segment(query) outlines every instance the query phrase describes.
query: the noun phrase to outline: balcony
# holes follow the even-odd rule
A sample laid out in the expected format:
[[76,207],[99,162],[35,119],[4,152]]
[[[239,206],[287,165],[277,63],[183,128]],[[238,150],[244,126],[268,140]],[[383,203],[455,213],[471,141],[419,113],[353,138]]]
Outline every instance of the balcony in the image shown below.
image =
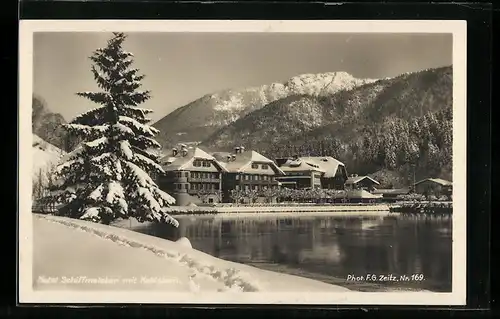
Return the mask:
[[188,194],[197,196],[201,194],[202,193],[208,193],[213,195],[218,194],[218,195],[222,194],[222,191],[220,190],[197,190],[191,189],[187,191],[188,193]]
[[189,177],[187,180],[187,182],[192,183],[196,182],[205,183],[218,183],[222,180],[219,178],[197,178]]
[[268,180],[241,180],[237,181],[237,184],[250,185],[277,185],[278,183],[278,181]]

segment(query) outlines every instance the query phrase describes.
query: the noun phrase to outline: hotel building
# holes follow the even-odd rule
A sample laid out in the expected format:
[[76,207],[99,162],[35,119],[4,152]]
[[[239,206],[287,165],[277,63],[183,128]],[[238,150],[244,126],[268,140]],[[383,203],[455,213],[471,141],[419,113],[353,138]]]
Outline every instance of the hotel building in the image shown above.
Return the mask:
[[162,168],[164,169],[165,175],[159,177],[158,182],[160,188],[173,196],[176,200],[175,206],[184,206],[192,204],[211,203],[217,203],[221,201],[222,193],[222,175],[226,170],[223,164],[218,161],[211,155],[197,147],[188,148],[187,146],[181,145],[180,149],[174,148],[171,154],[161,159]]
[[244,191],[254,191],[259,192],[271,189],[277,189],[280,184],[275,178],[286,175],[276,164],[276,163],[255,151],[247,150],[243,147],[235,147],[233,153],[220,152],[212,155],[220,162],[224,165],[225,171],[222,178],[222,198],[224,202],[233,202],[231,195],[231,190]]
[[347,172],[344,164],[332,157],[300,157],[296,156],[292,158],[281,158],[276,160],[277,165],[286,175],[278,178],[284,187],[299,189],[312,188],[335,189],[339,190],[344,189],[344,185],[348,178]]

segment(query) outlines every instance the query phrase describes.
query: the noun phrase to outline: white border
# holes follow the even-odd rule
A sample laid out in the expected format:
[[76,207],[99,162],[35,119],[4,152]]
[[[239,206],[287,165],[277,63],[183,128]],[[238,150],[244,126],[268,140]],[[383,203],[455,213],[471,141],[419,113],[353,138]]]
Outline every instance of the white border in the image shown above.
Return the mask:
[[[466,117],[466,21],[380,20],[291,21],[193,20],[143,21],[125,20],[21,20],[19,34],[19,183],[19,303],[193,303],[216,304],[323,304],[418,305],[466,305],[466,299]],[[454,189],[453,242],[452,293],[393,293],[389,292],[375,293],[356,292],[348,293],[319,293],[301,292],[279,293],[241,293],[237,295],[221,293],[197,295],[179,293],[113,292],[67,292],[33,291],[32,286],[32,231],[31,208],[31,146],[32,142],[31,125],[32,76],[33,64],[33,32],[108,32],[112,31],[133,32],[290,32],[313,33],[339,32],[346,33],[453,33],[453,179]]]

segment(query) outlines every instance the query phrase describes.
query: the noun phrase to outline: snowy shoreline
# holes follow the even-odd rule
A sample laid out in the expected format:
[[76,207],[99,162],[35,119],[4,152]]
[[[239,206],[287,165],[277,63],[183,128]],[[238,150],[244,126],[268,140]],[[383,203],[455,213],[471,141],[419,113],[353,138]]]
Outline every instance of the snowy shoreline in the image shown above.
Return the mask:
[[362,215],[371,215],[382,216],[390,214],[390,209],[388,205],[301,205],[277,205],[261,206],[257,205],[255,206],[217,206],[211,207],[171,206],[169,209],[169,215],[178,217],[185,215],[201,215],[228,216],[232,215],[245,216],[272,215],[279,216],[303,214],[323,216]]
[[[121,285],[100,283],[117,283],[114,278],[107,278],[110,274],[98,273],[101,269],[101,259],[92,261],[93,251],[87,252],[92,256],[80,261],[69,260],[63,252],[59,253],[57,247],[47,245],[45,251],[34,251],[42,261],[34,264],[34,286],[39,290],[63,289],[74,290],[82,289],[86,290],[119,289],[157,289],[178,291],[183,289],[189,292],[205,291],[218,292],[290,292],[294,291],[329,292],[349,292],[349,289],[306,278],[278,273],[220,259],[191,248],[186,245],[147,235],[121,228],[61,217],[34,214],[33,218],[35,235],[38,227],[56,227],[58,233],[67,232],[66,237],[53,234],[55,242],[70,245],[72,239],[67,237],[83,236],[90,241],[98,240],[97,248],[108,244],[109,249],[102,253],[96,252],[94,259],[103,254],[107,257],[103,262],[119,264],[111,275],[129,280],[136,271],[140,282],[126,285],[121,281]],[[62,274],[54,271],[50,274],[36,270],[47,266],[43,263],[53,263],[53,260],[45,260],[47,255],[60,253],[57,259],[58,264],[68,263],[72,265],[76,263],[82,271],[77,271],[63,267]],[[143,262],[148,257],[148,266],[155,268],[155,273],[141,273],[141,267],[132,267],[135,262]],[[128,260],[129,256],[140,251],[142,255],[139,259]],[[51,276],[60,278],[56,283],[44,282],[45,279],[49,280]],[[127,275],[121,274],[122,268],[132,268]],[[34,240],[35,249],[42,238]],[[147,278],[157,280],[153,283],[147,282]],[[123,250],[126,254],[119,254],[117,250]],[[54,233],[56,230],[50,229],[47,233]],[[169,263],[168,269],[165,269],[165,262]],[[159,283],[159,279],[163,278],[163,284]],[[154,267],[157,262],[160,267]]]

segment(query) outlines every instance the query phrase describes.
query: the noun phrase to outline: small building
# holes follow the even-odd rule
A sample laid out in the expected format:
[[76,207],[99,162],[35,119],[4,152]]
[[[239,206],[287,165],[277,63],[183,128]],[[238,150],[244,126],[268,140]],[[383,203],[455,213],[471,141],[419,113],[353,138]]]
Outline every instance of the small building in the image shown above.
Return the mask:
[[161,163],[166,175],[158,177],[158,183],[160,188],[175,198],[177,206],[186,206],[192,204],[217,203],[221,201],[222,193],[222,175],[226,170],[223,164],[218,161],[211,155],[197,147],[188,148],[184,143],[180,148],[174,148],[171,154],[161,159]]
[[408,188],[401,188],[399,189],[376,189],[371,192],[372,194],[377,195],[381,195],[382,197],[382,201],[385,202],[396,202],[398,201],[400,196],[402,196],[407,195],[411,193],[411,190]]
[[233,153],[220,152],[212,154],[217,160],[221,162],[225,169],[222,182],[222,198],[224,202],[234,202],[235,200],[232,195],[231,191],[241,191],[241,194],[252,194],[256,197],[251,199],[244,195],[240,200],[245,202],[250,200],[257,201],[262,200],[258,194],[278,188],[280,184],[275,177],[280,176],[286,175],[276,164],[276,163],[255,151],[251,150],[247,150],[243,147],[235,147]]
[[427,196],[433,195],[437,197],[444,196],[452,196],[452,182],[443,179],[437,178],[428,178],[418,182],[414,184],[414,189],[415,193],[421,194]]
[[365,176],[351,175],[347,180],[345,184],[347,189],[361,189],[366,190],[371,192],[374,191],[376,186],[381,184],[380,183],[369,176]]
[[383,197],[383,195],[379,194],[373,194],[364,189],[350,189],[352,190],[347,190],[347,198],[350,203],[373,203],[381,201]]
[[286,175],[278,178],[284,187],[295,188],[299,189],[310,188],[337,189],[344,189],[344,185],[348,177],[346,169],[344,164],[332,157],[325,156],[321,157],[300,157],[296,156],[292,158],[285,158],[277,159],[276,162],[280,168],[284,171]]

